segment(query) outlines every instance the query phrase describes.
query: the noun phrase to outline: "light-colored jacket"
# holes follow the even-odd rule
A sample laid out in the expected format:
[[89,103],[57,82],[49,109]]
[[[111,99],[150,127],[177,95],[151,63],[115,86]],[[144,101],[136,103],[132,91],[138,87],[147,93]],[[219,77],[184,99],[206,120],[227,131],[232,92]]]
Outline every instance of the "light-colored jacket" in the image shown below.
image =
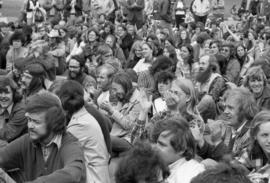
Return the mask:
[[84,107],[74,114],[73,115],[68,125],[67,130],[77,138],[81,145],[83,149],[85,159],[86,169],[86,177],[87,183],[110,183],[109,171],[108,167],[109,163],[109,155],[104,138],[102,131],[100,126],[94,117],[86,111]]
[[211,7],[210,8],[210,4],[209,0],[202,0],[204,1],[199,0],[195,0],[193,4],[192,9],[195,14],[195,15],[200,16],[204,16],[208,15],[209,12]]
[[120,137],[125,139],[128,141],[130,141],[131,131],[135,124],[135,120],[138,118],[140,111],[140,105],[138,99],[139,95],[139,91],[138,90],[134,90],[133,94],[130,99],[128,103],[124,104],[120,110],[114,110],[114,111],[111,117],[113,118],[115,122],[112,127],[111,134],[111,135]]

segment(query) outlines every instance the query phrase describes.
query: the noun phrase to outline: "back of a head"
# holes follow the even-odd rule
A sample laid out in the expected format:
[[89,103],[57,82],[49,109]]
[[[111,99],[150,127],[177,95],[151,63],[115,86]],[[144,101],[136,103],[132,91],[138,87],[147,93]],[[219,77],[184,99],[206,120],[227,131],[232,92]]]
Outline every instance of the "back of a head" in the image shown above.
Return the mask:
[[63,108],[71,115],[81,109],[84,105],[84,91],[82,85],[76,81],[72,80],[68,80],[64,82],[60,88],[56,93],[61,100]]
[[191,182],[192,183],[251,183],[251,182],[247,177],[243,171],[237,167],[234,167],[231,165],[223,163],[221,163],[215,167],[207,170],[195,177]]
[[169,174],[169,172],[162,159],[154,148],[148,143],[137,142],[134,146],[132,150],[127,153],[125,157],[120,161],[118,168],[115,174],[116,182],[117,183],[137,183],[141,181],[145,181],[147,182],[151,180],[151,182],[159,182],[160,174],[164,180]]
[[151,67],[150,71],[153,76],[157,73],[161,71],[168,70],[170,68],[172,69],[174,65],[173,61],[168,57],[166,56],[161,56],[157,57],[155,61],[153,63]]

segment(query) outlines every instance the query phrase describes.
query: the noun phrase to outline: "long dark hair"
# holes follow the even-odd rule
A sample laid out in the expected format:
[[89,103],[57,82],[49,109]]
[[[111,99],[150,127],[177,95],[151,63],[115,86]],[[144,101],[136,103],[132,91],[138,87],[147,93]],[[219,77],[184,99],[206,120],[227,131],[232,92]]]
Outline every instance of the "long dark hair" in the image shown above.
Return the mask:
[[129,102],[130,99],[134,91],[133,84],[132,86],[132,81],[127,73],[123,72],[121,72],[117,74],[113,77],[112,83],[116,83],[122,86],[125,92],[125,97],[124,95],[123,103],[125,103]]

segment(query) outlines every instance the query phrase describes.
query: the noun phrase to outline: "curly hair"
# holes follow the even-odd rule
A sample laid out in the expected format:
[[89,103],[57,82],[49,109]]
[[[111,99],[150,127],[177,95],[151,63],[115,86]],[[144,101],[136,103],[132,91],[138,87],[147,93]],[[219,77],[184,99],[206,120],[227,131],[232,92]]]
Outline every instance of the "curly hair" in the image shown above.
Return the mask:
[[119,72],[121,73],[117,73],[114,77],[113,76],[112,83],[116,83],[122,86],[125,92],[125,94],[123,102],[126,103],[129,101],[134,91],[133,84],[132,86],[132,81],[127,73],[123,72]]
[[137,183],[142,180],[148,182],[156,182],[160,181],[158,179],[161,173],[163,179],[166,179],[169,175],[169,171],[167,167],[164,163],[162,159],[157,152],[152,147],[149,143],[145,143],[139,142],[134,145],[134,146],[132,150],[121,160],[118,168],[115,175],[116,181],[116,183]]
[[241,169],[241,168],[225,163],[219,163],[215,168],[209,169],[196,176],[191,182],[192,183],[251,183],[251,182],[247,176],[245,174],[244,170]]

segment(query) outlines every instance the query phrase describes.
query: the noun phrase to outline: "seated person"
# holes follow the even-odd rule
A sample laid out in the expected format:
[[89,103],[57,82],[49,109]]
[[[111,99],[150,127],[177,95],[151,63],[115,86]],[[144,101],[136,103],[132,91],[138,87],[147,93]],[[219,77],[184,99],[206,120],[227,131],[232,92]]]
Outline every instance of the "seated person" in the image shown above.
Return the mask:
[[58,97],[51,93],[45,91],[29,97],[26,103],[26,115],[28,122],[28,129],[29,133],[13,141],[4,148],[0,150],[0,167],[5,170],[9,170],[19,168],[19,173],[21,173],[24,180],[16,180],[16,182],[30,182],[71,183],[85,183],[85,169],[83,152],[77,139],[66,131],[66,123],[64,111],[62,108],[60,99]]
[[263,70],[261,67],[262,66],[253,66],[248,69],[243,85],[251,91],[255,98],[258,106],[260,110],[269,110],[270,108],[270,89],[267,79]]
[[197,176],[197,175],[205,170],[205,167],[194,159],[195,155],[196,148],[195,141],[191,132],[189,128],[189,125],[185,119],[181,118],[172,119],[164,120],[156,123],[152,133],[152,135],[158,151],[161,157],[164,161],[167,166],[169,166],[170,174],[167,180],[168,183],[190,183],[193,177]]
[[7,142],[11,142],[25,133],[27,133],[27,120],[25,116],[25,107],[24,102],[21,101],[22,97],[20,96],[16,90],[17,89],[17,85],[16,84],[13,80],[6,76],[1,76],[0,79],[0,103],[1,107],[0,122],[0,140]]
[[158,74],[156,78],[156,88],[158,92],[158,96],[153,102],[153,113],[154,115],[157,113],[163,112],[168,110],[167,107],[166,100],[165,102],[164,96],[165,92],[169,90],[171,88],[172,80],[174,79],[174,75],[173,74],[169,72],[164,71],[159,73]]
[[135,121],[138,115],[139,115],[140,107],[138,99],[139,97],[139,91],[134,88],[131,80],[126,73],[122,72],[117,74],[113,77],[110,92],[110,98],[114,101],[115,105],[114,106],[109,102],[105,102],[101,103],[100,108],[106,111],[111,117],[114,123],[113,122],[111,133],[112,147],[112,151],[116,153],[120,153],[129,150],[131,147],[130,137],[132,128],[135,124]]
[[254,170],[257,171],[264,167],[264,166],[268,164],[269,160],[269,156],[270,150],[269,146],[270,132],[270,112],[268,111],[260,111],[254,118],[251,124],[251,128],[250,133],[251,142],[249,146],[241,152],[243,153],[238,157],[236,159],[249,170],[252,171]]

